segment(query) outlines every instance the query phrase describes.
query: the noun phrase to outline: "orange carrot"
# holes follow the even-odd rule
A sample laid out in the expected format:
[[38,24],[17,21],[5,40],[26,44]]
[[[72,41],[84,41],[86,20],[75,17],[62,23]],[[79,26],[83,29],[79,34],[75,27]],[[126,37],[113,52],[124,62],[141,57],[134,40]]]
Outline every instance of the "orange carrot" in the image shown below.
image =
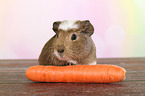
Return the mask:
[[113,65],[109,65],[103,64],[104,65],[99,64],[101,65],[81,65],[63,66],[43,66],[39,65],[30,67],[26,70],[26,77],[31,80],[37,82],[71,82],[88,83],[108,83],[119,82],[125,79],[126,70],[124,68],[117,66]]

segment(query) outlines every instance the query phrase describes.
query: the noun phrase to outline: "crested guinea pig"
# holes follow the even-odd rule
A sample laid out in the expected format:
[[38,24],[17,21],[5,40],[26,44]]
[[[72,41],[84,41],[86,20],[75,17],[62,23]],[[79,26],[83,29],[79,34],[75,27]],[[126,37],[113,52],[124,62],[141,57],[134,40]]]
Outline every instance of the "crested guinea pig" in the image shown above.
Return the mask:
[[97,63],[96,54],[96,48],[91,36],[94,32],[94,29],[92,25],[89,20],[81,21],[77,20],[66,20],[64,21],[58,21],[53,23],[53,30],[56,34],[46,43],[42,50],[38,60],[40,65],[52,65],[57,66],[74,65],[94,65]]

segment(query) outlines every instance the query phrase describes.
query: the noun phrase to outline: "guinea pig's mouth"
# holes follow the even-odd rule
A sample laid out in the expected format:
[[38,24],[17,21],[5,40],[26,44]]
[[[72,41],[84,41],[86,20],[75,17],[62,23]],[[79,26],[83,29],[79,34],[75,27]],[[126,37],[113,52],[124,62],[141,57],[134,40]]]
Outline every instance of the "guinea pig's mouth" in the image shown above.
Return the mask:
[[64,53],[59,53],[56,51],[54,51],[54,53],[59,60],[61,60],[66,61],[70,59],[63,54]]

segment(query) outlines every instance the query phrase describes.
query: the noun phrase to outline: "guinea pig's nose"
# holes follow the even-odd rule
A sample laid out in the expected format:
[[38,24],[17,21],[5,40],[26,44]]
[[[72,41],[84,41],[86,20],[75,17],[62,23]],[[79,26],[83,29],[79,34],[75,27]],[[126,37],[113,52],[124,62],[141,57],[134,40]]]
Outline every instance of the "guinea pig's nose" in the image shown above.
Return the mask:
[[64,49],[58,49],[56,50],[60,53],[63,53],[64,51]]

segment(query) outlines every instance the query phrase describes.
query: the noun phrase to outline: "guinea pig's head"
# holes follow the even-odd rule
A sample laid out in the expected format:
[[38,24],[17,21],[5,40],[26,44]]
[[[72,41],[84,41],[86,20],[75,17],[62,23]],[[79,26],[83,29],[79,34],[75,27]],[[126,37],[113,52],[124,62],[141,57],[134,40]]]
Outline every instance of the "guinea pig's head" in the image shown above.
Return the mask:
[[91,35],[93,34],[94,30],[93,26],[92,25],[89,20],[82,21],[66,20],[64,21],[58,21],[53,23],[53,29],[56,34],[55,38],[56,38],[54,42],[54,53],[59,60],[63,60],[67,61],[72,60],[75,62],[74,60],[79,60],[77,59],[85,58],[90,52],[92,47],[92,42]]

